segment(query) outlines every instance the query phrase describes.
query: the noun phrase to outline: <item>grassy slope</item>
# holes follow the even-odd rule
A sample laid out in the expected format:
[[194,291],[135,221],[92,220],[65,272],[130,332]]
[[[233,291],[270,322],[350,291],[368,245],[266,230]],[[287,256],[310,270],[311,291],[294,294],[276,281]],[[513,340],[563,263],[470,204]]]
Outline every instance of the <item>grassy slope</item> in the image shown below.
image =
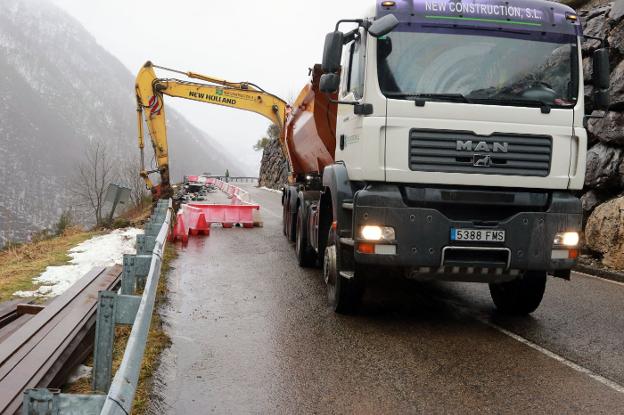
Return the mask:
[[38,242],[8,248],[0,253],[0,302],[11,299],[14,292],[20,290],[33,290],[39,287],[33,283],[32,279],[42,273],[49,266],[66,264],[71,258],[67,254],[69,249],[100,233],[93,231],[89,232],[73,229],[58,237]]
[[[85,231],[70,229],[64,235],[43,241],[12,247],[0,252],[0,302],[11,299],[15,291],[37,289],[37,285],[33,284],[32,279],[40,274],[49,266],[66,264],[71,258],[67,254],[69,249],[94,236],[103,233],[99,231]],[[153,374],[157,367],[160,354],[170,343],[170,339],[164,331],[158,311],[153,315],[133,410],[136,415],[147,412]],[[155,310],[166,300],[167,282],[170,261],[176,257],[176,249],[172,243],[166,247],[156,299]],[[113,355],[113,369],[115,372],[121,362],[131,327],[118,326],[116,330],[116,339]],[[142,206],[126,212],[119,217],[127,222],[122,225],[139,226],[150,216],[151,204],[147,203]],[[64,391],[68,393],[91,393],[91,378],[84,378],[71,385],[67,385]],[[92,357],[85,364],[92,366]]]

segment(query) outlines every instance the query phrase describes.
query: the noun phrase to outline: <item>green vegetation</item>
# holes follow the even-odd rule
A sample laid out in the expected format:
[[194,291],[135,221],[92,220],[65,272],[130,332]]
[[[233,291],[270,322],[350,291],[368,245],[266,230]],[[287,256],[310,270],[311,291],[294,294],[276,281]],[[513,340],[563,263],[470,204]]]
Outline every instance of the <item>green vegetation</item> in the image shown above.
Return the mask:
[[265,149],[272,140],[267,137],[262,137],[264,138],[259,139],[257,143],[254,145],[253,146],[254,151],[261,151]]
[[258,140],[253,146],[254,151],[262,151],[274,140],[279,139],[280,131],[279,127],[275,124],[271,124],[267,129],[266,136]]

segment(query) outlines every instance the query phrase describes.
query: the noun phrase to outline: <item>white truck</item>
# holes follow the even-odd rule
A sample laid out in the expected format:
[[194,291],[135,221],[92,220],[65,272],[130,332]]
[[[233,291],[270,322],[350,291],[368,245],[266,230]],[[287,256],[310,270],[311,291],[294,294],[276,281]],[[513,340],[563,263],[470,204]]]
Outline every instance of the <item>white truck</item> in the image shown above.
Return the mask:
[[[496,307],[505,313],[531,314],[540,305],[548,275],[567,279],[577,257],[582,220],[582,205],[573,192],[583,188],[587,142],[581,43],[584,37],[577,13],[566,5],[540,0],[477,0],[466,2],[439,0],[380,1],[367,18],[341,20],[326,38],[322,65],[315,66],[311,83],[301,92],[286,123],[285,144],[291,167],[290,184],[283,190],[284,232],[295,244],[300,265],[322,265],[331,304],[339,313],[355,311],[369,275],[396,272],[414,279],[487,282]],[[605,110],[608,105],[609,64],[607,48],[593,50],[594,108]],[[353,29],[343,33],[340,28],[348,25]]]

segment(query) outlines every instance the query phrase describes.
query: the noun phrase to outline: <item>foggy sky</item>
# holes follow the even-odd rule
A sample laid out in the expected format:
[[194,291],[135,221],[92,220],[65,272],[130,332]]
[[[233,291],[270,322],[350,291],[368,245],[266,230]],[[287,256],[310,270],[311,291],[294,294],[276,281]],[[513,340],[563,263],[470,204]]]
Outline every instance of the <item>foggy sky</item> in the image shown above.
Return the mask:
[[[309,0],[243,0],[235,1],[189,0],[168,1],[160,0],[50,0],[71,14],[89,31],[104,48],[121,60],[134,75],[146,60],[150,60],[156,64],[186,71],[192,71],[232,81],[250,81],[287,100],[296,97],[308,79],[308,68],[320,61],[325,34],[333,29],[336,21],[342,18],[360,18],[375,5],[373,0]],[[246,165],[249,174],[256,174],[261,154],[253,151],[252,146],[264,134],[270,122],[256,114],[173,98],[166,99],[166,105],[176,108],[191,122],[205,131]],[[173,76],[159,71],[159,76]]]

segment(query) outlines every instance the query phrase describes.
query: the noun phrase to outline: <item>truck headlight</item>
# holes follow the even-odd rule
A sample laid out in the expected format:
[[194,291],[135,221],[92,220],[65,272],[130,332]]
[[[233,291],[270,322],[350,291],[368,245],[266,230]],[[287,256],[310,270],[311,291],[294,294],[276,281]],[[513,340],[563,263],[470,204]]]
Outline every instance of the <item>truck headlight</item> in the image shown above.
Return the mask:
[[370,241],[378,241],[382,240],[389,241],[395,241],[395,231],[393,227],[388,227],[365,225],[360,230],[360,236],[364,239]]
[[578,245],[580,238],[578,232],[562,232],[555,235],[554,241],[554,245],[571,247],[575,247]]

